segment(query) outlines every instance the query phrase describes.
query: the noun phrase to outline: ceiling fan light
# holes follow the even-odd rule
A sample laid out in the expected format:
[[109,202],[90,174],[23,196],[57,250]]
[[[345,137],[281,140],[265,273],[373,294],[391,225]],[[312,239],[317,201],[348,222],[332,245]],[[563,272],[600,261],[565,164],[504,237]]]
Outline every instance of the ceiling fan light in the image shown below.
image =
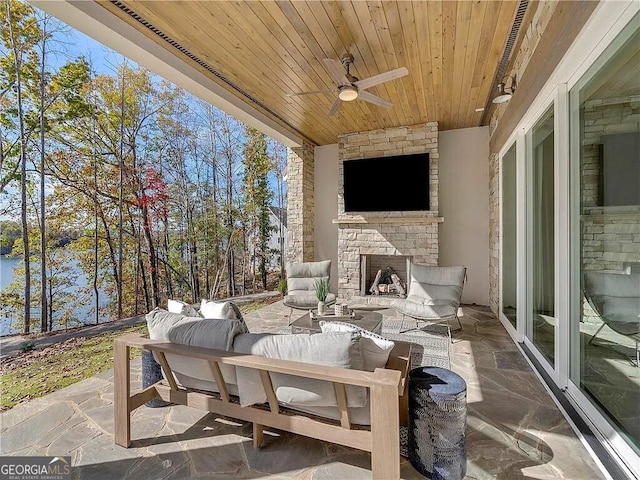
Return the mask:
[[345,86],[341,88],[338,94],[338,96],[341,100],[346,102],[355,100],[358,96],[358,91],[356,87],[352,86]]

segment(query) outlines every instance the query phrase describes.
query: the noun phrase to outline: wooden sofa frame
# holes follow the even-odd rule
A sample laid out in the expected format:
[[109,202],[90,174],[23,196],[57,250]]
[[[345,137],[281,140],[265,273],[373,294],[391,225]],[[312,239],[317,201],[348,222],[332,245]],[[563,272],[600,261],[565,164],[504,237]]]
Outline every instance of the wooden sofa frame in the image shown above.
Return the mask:
[[[263,440],[263,427],[266,426],[370,452],[373,479],[400,479],[399,424],[406,423],[407,407],[407,374],[411,367],[410,344],[397,341],[385,368],[370,372],[334,367],[319,366],[311,364],[190,346],[148,339],[140,334],[128,334],[114,340],[114,420],[115,444],[129,448],[131,441],[131,413],[148,401],[156,398],[253,423],[253,447],[259,448]],[[293,375],[333,382],[341,418],[339,422],[285,409],[279,404],[271,382],[270,372]],[[221,364],[254,369],[258,371],[268,399],[268,406],[241,407],[235,397],[230,396],[220,369]],[[165,354],[179,355],[208,361],[220,393],[188,389],[177,385]],[[130,351],[132,347],[155,352],[167,379],[132,394],[130,383]],[[346,384],[369,388],[371,428],[351,426],[345,390]]]

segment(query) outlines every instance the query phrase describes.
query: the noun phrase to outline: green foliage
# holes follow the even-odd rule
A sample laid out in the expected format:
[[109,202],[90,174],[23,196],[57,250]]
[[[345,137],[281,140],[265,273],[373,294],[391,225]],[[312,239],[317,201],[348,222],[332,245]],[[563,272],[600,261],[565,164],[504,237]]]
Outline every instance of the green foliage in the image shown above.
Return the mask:
[[319,279],[316,279],[314,283],[314,290],[316,297],[319,302],[325,302],[330,289],[329,282],[327,278],[323,278]]
[[287,284],[287,280],[285,279],[280,279],[277,286],[277,289],[284,297],[287,293],[287,288],[288,290]]
[[21,237],[21,227],[19,223],[15,221],[6,220],[4,221],[0,221],[0,254],[4,255],[8,254],[12,251],[14,244],[17,239]]
[[249,221],[250,236],[252,243],[254,257],[259,260],[259,271],[264,288],[266,289],[267,267],[272,250],[268,248],[269,237],[274,228],[271,224],[269,209],[273,196],[269,186],[268,176],[273,167],[267,153],[266,136],[252,128],[246,128],[246,134],[248,139],[245,148],[245,154],[244,165],[245,169],[244,182],[244,190],[246,197],[246,210]]
[[26,341],[28,342],[23,342],[20,346],[21,351],[24,352],[28,352],[36,349],[36,342],[34,341]]

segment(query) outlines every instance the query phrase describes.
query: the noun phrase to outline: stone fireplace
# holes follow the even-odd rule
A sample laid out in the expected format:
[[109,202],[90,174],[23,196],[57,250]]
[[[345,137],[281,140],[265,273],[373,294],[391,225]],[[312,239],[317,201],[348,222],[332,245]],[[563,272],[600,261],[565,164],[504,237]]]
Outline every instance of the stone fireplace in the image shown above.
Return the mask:
[[[343,299],[358,299],[365,303],[390,304],[396,297],[388,295],[363,295],[370,285],[363,288],[363,284],[370,281],[371,270],[366,271],[368,260],[380,256],[388,263],[402,267],[403,282],[408,283],[409,278],[408,263],[412,262],[434,265],[438,265],[438,226],[443,220],[438,211],[438,122],[430,122],[425,124],[342,135],[338,138],[339,164],[338,195],[338,218],[333,222],[338,224],[338,298]],[[429,180],[430,211],[345,213],[343,193],[343,162],[354,159],[401,155],[429,152],[430,167]],[[402,259],[389,258],[397,256]],[[401,165],[393,166],[402,169]]]

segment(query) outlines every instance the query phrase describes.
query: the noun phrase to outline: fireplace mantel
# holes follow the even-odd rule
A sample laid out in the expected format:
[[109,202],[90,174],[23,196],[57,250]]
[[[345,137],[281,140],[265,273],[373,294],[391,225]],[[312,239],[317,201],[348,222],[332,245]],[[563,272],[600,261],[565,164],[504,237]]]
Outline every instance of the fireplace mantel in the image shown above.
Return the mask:
[[335,224],[378,224],[401,223],[444,223],[444,217],[369,217],[367,218],[339,219],[333,219],[331,223]]

